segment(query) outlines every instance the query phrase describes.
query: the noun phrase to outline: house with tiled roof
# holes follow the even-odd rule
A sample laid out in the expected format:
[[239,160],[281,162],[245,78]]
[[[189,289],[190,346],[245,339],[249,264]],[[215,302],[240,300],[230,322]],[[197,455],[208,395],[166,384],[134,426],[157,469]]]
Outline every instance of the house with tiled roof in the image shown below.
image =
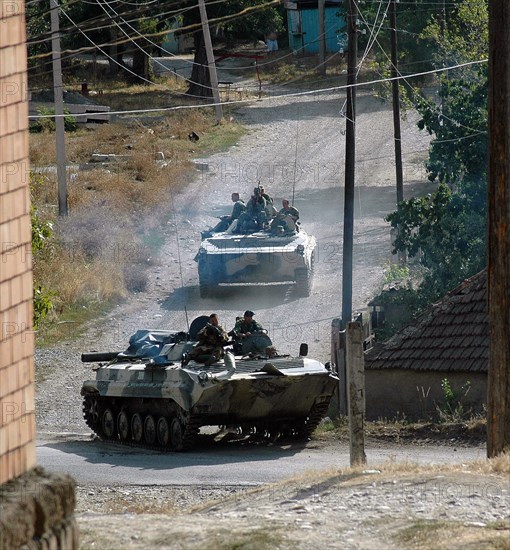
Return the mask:
[[459,394],[469,386],[469,390],[462,398],[463,408],[481,412],[487,400],[488,346],[487,274],[484,270],[464,282],[427,310],[411,324],[385,342],[377,344],[365,353],[366,403],[368,419],[391,418],[401,415],[411,418],[427,418],[434,415],[437,405],[445,401],[441,384],[442,380],[447,379],[453,390]]

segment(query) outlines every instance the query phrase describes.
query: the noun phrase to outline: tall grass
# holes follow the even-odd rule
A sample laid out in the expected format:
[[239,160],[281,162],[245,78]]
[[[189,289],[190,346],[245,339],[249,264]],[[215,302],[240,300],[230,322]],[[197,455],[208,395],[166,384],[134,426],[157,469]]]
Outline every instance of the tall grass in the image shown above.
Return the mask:
[[[72,317],[80,323],[80,313],[120,302],[132,293],[146,290],[148,282],[146,266],[157,261],[157,248],[164,240],[163,234],[170,193],[181,190],[193,175],[192,157],[233,144],[243,129],[232,121],[218,127],[212,110],[199,109],[169,112],[162,116],[128,120],[120,123],[99,125],[66,135],[66,149],[69,165],[82,165],[82,168],[70,167],[68,185],[69,216],[61,219],[57,214],[57,184],[54,170],[45,171],[43,181],[33,192],[33,199],[41,216],[54,222],[55,228],[52,240],[33,261],[38,282],[53,292],[53,310],[41,332],[49,328],[52,322]],[[56,161],[54,135],[50,133],[30,134],[30,155],[33,169],[54,165]],[[146,106],[154,95],[144,87],[121,90],[117,98],[124,108]],[[88,163],[94,153],[113,154],[123,157],[106,165]],[[201,136],[199,143],[192,143],[187,137],[192,130]],[[163,152],[165,163],[156,162],[156,155]],[[111,104],[115,104],[113,93],[108,93]],[[123,101],[129,96],[129,105]],[[86,162],[89,169],[82,169]],[[166,104],[170,101],[167,93]]]

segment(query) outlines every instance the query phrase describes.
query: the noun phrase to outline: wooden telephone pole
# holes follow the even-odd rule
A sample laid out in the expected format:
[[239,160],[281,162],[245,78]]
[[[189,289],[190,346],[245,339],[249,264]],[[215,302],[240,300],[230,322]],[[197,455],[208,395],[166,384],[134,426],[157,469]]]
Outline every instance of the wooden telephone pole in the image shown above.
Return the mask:
[[396,177],[396,186],[397,204],[403,201],[403,171],[402,162],[401,139],[400,110],[399,83],[397,79],[398,73],[397,44],[396,13],[396,4],[395,0],[391,0],[389,10],[391,33],[391,68],[392,88],[393,113],[394,129],[395,155]]
[[488,265],[489,348],[487,454],[489,458],[497,455],[510,448],[510,39],[508,32],[510,21],[510,2],[489,2],[489,132],[488,243],[489,252]]
[[346,123],[345,183],[344,200],[343,248],[342,283],[342,323],[344,329],[352,319],[353,242],[354,208],[355,174],[355,138],[356,104],[356,90],[357,33],[355,0],[349,0],[349,10],[347,18],[348,29],[347,92]]
[[51,0],[50,4],[51,14],[52,52],[54,95],[56,136],[57,172],[58,205],[59,209],[59,215],[66,216],[68,212],[67,177],[65,146],[65,127],[63,101],[63,84],[61,64],[60,32],[59,29],[59,7],[58,0]]
[[222,107],[220,102],[218,82],[217,74],[209,26],[208,18],[205,5],[204,0],[198,0],[200,14],[205,45],[211,85],[212,89],[213,100],[215,104],[215,108],[217,123],[221,122],[223,115]]

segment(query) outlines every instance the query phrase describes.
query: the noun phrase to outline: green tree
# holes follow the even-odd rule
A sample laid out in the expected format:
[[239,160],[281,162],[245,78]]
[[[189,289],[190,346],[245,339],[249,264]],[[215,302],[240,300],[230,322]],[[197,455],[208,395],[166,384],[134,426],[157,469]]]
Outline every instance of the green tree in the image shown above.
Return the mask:
[[[410,199],[398,205],[398,210],[387,217],[392,226],[400,228],[394,252],[406,250],[411,257],[419,254],[420,262],[425,269],[424,279],[418,290],[422,303],[432,302],[465,279],[484,268],[486,264],[486,234],[488,149],[487,144],[487,68],[485,64],[473,64],[449,72],[440,77],[437,97],[431,97],[415,88],[412,98],[421,117],[418,126],[432,135],[427,166],[429,180],[438,182],[437,191],[427,197]],[[457,4],[446,23],[433,18],[421,33],[423,38],[436,44],[436,63],[461,64],[486,58],[488,50],[488,24],[486,0],[471,0]]]
[[[159,0],[156,4],[142,0],[130,2],[103,2],[99,0],[86,2],[77,2],[73,0],[59,0],[59,15],[63,56],[64,63],[69,61],[69,53],[82,49],[87,53],[93,52],[110,55],[110,69],[112,74],[118,72],[119,67],[126,67],[122,56],[129,52],[133,57],[133,67],[125,73],[132,80],[134,72],[144,81],[151,78],[149,58],[161,41],[160,33],[167,25],[167,18],[157,15],[170,9],[175,10],[175,2],[171,0]],[[50,76],[51,67],[50,0],[27,3],[27,33],[29,61],[29,68],[38,67],[39,74]]]
[[[263,0],[259,0],[258,6],[251,0],[226,0],[223,2],[206,4],[208,17],[211,22],[211,35],[215,34],[224,40],[243,39],[255,40],[264,38],[264,34],[272,30],[279,32],[283,31],[285,19],[283,6],[272,3],[266,7]],[[203,34],[201,27],[197,27],[193,34],[195,49],[194,63],[190,80],[190,84],[186,93],[191,97],[211,97],[212,93]],[[201,22],[198,8],[186,11],[184,19],[184,26],[197,25]]]

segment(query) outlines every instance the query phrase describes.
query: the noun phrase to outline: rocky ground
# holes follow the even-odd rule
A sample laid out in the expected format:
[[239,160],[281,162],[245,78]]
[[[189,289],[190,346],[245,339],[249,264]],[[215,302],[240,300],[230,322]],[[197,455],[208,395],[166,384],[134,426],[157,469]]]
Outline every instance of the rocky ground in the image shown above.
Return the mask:
[[[298,477],[274,484],[252,487],[225,484],[192,486],[148,486],[132,485],[112,486],[83,485],[77,487],[77,516],[80,527],[82,548],[105,548],[252,549],[330,548],[349,549],[491,549],[508,550],[510,546],[510,454],[494,460],[424,467],[414,464],[389,461],[381,466],[323,470],[319,467]],[[462,447],[484,447],[482,430],[459,425],[433,429],[428,425],[411,425],[404,427],[370,426],[369,445],[387,445],[390,439],[397,453],[408,444],[427,447],[440,445],[460,454]],[[330,432],[317,432],[310,443],[314,447],[331,448],[346,443],[346,431],[338,430]]]
[[127,487],[98,490],[94,487],[80,487],[78,494],[78,518],[81,531],[82,548],[180,548],[185,549],[282,548],[401,549],[462,549],[506,549],[510,548],[509,492],[508,475],[479,473],[475,467],[460,466],[457,471],[422,472],[400,466],[393,471],[365,470],[315,473],[277,485],[250,490],[228,487],[183,488]]

